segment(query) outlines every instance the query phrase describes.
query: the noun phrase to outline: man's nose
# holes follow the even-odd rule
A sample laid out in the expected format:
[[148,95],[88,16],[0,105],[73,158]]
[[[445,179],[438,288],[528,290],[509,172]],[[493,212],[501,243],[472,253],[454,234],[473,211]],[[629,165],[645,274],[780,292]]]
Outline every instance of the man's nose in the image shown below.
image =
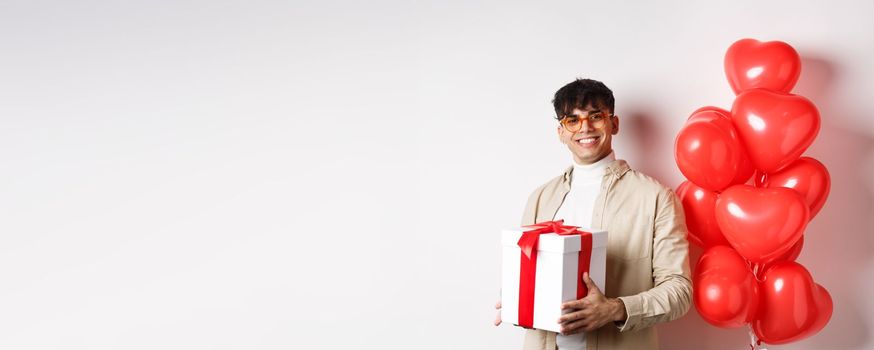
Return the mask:
[[584,118],[580,120],[581,122],[581,126],[580,131],[585,132],[595,131],[594,130],[594,129],[591,125],[588,118]]

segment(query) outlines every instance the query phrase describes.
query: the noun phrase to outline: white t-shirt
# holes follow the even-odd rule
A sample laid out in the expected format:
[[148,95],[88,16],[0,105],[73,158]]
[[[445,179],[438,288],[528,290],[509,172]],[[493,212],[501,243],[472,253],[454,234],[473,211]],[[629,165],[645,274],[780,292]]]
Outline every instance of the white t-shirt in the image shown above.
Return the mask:
[[[571,187],[555,216],[554,220],[564,219],[564,224],[586,228],[591,228],[593,212],[595,201],[600,192],[601,185],[607,166],[615,160],[615,156],[613,152],[602,159],[592,164],[582,165],[573,160],[574,166],[571,181]],[[585,333],[566,336],[560,334],[556,335],[556,344],[560,350],[573,350],[586,349],[586,342]]]

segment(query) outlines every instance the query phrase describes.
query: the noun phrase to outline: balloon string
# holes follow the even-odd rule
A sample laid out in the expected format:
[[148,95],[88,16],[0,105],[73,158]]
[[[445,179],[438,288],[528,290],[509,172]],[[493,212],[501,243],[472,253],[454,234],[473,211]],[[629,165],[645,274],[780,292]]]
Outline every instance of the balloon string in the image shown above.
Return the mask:
[[759,346],[761,345],[761,341],[757,338],[751,326],[748,323],[748,327],[750,339],[750,350],[767,350],[766,348],[760,347]]
[[754,333],[751,327],[748,327],[749,329],[750,342],[749,347],[750,350],[756,350],[756,338]]

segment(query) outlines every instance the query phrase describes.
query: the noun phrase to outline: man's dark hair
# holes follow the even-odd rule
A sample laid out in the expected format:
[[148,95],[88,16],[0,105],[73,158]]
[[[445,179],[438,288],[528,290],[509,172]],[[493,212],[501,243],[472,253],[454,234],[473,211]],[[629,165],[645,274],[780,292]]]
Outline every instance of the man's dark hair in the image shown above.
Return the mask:
[[583,109],[590,104],[595,107],[608,109],[612,114],[614,110],[614,97],[612,91],[605,85],[602,82],[590,79],[576,79],[576,80],[564,86],[557,91],[552,102],[556,113],[556,119],[560,119],[569,114],[576,108]]

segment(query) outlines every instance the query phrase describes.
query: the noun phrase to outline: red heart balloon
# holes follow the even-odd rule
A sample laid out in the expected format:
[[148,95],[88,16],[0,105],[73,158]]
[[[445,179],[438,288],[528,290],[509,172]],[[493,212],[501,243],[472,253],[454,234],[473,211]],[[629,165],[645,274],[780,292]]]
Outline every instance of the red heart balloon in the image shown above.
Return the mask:
[[732,108],[732,120],[745,149],[750,151],[748,155],[757,169],[767,173],[772,173],[777,171],[798,159],[814,140],[820,128],[820,116],[815,106],[804,97],[755,88],[737,95]]
[[726,328],[735,328],[743,326],[753,320],[759,307],[759,297],[758,284],[745,261],[732,248],[725,246],[716,246],[707,250],[698,261],[695,273],[693,277],[693,301],[700,315],[708,322],[716,326]]
[[779,41],[761,42],[754,39],[742,39],[731,45],[725,54],[724,67],[726,76],[735,94],[754,88],[763,88],[787,93],[791,91],[800,76],[801,62],[799,55],[790,45]]
[[781,262],[788,261],[795,261],[799,256],[804,244],[804,235],[785,253],[768,263],[766,263],[762,266],[761,271],[765,271],[772,266]]
[[675,160],[682,173],[691,181],[698,185],[711,191],[718,191],[728,186],[735,177],[742,153],[740,141],[736,132],[731,122],[713,111],[700,111],[692,116],[685,126],[679,131],[675,144]]
[[751,323],[756,336],[762,341],[771,344],[782,344],[800,340],[817,333],[827,324],[832,314],[833,308],[832,300],[827,290],[820,285],[816,284],[808,271],[801,265],[795,262],[782,262],[767,270],[760,285],[760,289],[762,306],[756,320]]
[[781,187],[771,188],[758,188],[747,185],[735,185],[722,192],[717,200],[715,213],[718,226],[730,244],[746,259],[755,263],[766,263],[780,256],[790,249],[801,237],[808,221],[808,208],[801,196],[793,190]]
[[[741,158],[735,178],[731,181],[729,185],[741,184],[746,183],[755,172],[755,168],[745,150],[741,146]],[[718,107],[712,106],[706,106],[695,110],[689,118],[687,122],[695,120],[708,120],[714,116],[718,116],[727,120],[731,121],[731,113],[728,111]],[[711,111],[716,114],[698,113],[705,111]]]
[[828,196],[830,189],[830,176],[828,171],[824,165],[816,159],[808,157],[802,157],[797,160],[786,167],[774,173],[765,175],[761,174],[756,174],[756,187],[778,187],[792,188],[801,194],[804,198],[810,209],[810,220],[820,211]]
[[712,106],[704,106],[692,112],[690,116],[686,121],[690,121],[697,118],[704,117],[710,117],[706,114],[699,114],[699,112],[710,111],[715,112],[717,116],[729,119],[731,118],[731,112],[718,107]]
[[752,177],[755,172],[755,167],[746,152],[743,152],[743,156],[741,158],[735,178],[732,180],[731,185],[744,184]]
[[724,245],[729,246],[728,242],[719,230],[715,215],[716,201],[718,197],[717,193],[702,188],[689,181],[685,181],[677,188],[677,194],[683,205],[690,241],[702,247],[707,248],[718,245]]

